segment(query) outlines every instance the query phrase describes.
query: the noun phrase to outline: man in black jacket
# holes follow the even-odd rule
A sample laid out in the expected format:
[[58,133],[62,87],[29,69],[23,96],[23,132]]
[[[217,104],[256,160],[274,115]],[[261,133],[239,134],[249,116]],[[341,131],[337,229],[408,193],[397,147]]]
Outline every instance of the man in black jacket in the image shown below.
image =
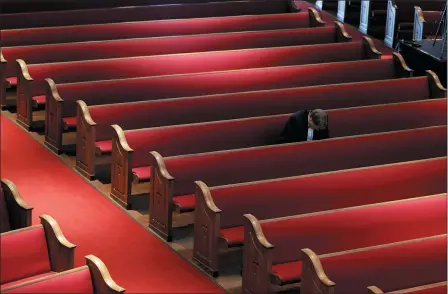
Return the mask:
[[289,118],[284,128],[280,138],[279,143],[286,143],[308,141],[316,140],[320,140],[329,138],[328,119],[328,115],[324,110],[318,109],[309,111],[307,110],[302,110],[295,113]]

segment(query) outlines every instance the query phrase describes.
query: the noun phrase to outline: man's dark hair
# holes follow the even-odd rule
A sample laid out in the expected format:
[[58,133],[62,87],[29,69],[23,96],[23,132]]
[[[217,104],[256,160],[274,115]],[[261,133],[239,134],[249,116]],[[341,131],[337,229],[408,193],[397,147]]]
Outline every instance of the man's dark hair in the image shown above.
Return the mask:
[[328,125],[328,116],[326,112],[324,110],[320,109],[316,109],[311,111],[310,111],[309,115],[313,123],[317,129],[318,130],[323,130],[327,129]]

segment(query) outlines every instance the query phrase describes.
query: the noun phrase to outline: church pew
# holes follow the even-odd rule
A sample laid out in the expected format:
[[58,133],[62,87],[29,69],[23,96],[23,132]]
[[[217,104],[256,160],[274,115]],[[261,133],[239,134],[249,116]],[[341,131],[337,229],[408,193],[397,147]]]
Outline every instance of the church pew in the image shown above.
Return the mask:
[[156,180],[149,181],[150,189],[150,227],[165,240],[172,240],[172,208],[181,213],[195,210],[194,181],[200,180],[212,186],[262,180],[359,167],[438,157],[446,155],[446,126],[417,129],[355,136],[317,141],[248,148],[170,157],[165,157],[154,151],[150,153],[151,161],[151,177]]
[[[115,130],[112,143],[111,178],[111,197],[123,206],[129,209],[131,208],[130,199],[132,192],[132,183],[142,183],[150,180],[150,165],[148,153],[152,151],[156,151],[167,156],[190,154],[276,144],[285,124],[291,114],[280,114],[282,115],[265,116],[203,123],[140,129],[125,131],[117,125],[112,126]],[[332,138],[364,134],[399,130],[434,126],[446,124],[447,114],[446,97],[442,99],[348,108],[328,110]]]
[[[248,213],[254,214],[260,219],[276,218],[296,214],[301,214],[404,199],[436,194],[445,192],[446,181],[446,157],[430,159],[373,166],[283,178],[221,186],[209,187],[202,181],[196,181],[196,194],[197,208],[195,212],[195,222],[193,260],[202,268],[212,275],[217,275],[219,270],[218,249],[242,247],[244,238],[244,221],[243,214]],[[258,289],[265,289],[267,280],[262,280],[263,285]],[[324,201],[315,201],[317,196]],[[264,267],[261,268],[267,270],[271,267]],[[353,196],[359,193],[359,197]],[[419,181],[414,180],[419,177]]]
[[40,27],[68,26],[72,25],[95,24],[111,23],[135,21],[142,21],[168,19],[193,18],[211,17],[218,16],[253,15],[270,14],[292,12],[298,11],[299,9],[293,0],[251,0],[249,1],[233,1],[183,4],[177,5],[148,5],[144,6],[128,7],[105,8],[65,11],[30,12],[26,13],[3,14],[0,29],[14,29]]
[[[162,38],[149,38],[127,39],[123,40],[119,39],[91,42],[83,42],[26,46],[4,47],[2,53],[6,63],[5,67],[7,80],[11,83],[17,85],[16,76],[17,78],[16,68],[13,61],[20,59],[29,64],[37,64],[74,61],[82,61],[99,59],[133,57],[180,53],[185,53],[222,50],[241,49],[255,47],[259,45],[261,35],[252,33],[240,35],[236,34],[224,35],[220,32],[219,35],[196,35],[180,37]],[[328,34],[332,29],[323,31],[323,35],[318,33],[314,39],[309,37],[295,38],[293,42],[282,39],[276,41],[275,37],[280,34],[274,31],[264,33],[259,31],[266,38],[273,38],[273,42],[268,45],[274,46],[310,44],[324,42],[332,42],[336,39]],[[319,19],[318,13],[314,10],[310,9],[310,14],[304,13],[298,13],[301,15],[305,14],[312,24],[311,27],[322,26],[325,24]],[[232,44],[238,39],[243,38],[250,38],[251,36],[256,38],[246,43]],[[291,34],[306,34],[312,32],[304,31],[285,32]],[[220,37],[223,39],[220,43],[212,44],[207,40],[212,37],[216,43]],[[295,14],[280,14],[280,16],[289,17]],[[184,43],[182,47],[179,47],[179,43]],[[343,30],[342,26],[337,28]],[[208,20],[206,19],[195,19],[198,20]],[[316,17],[314,20],[311,15]]]
[[93,255],[85,256],[86,261],[86,265],[70,270],[22,283],[3,289],[2,288],[2,293],[40,293],[44,294],[53,293],[77,293],[104,294],[125,293],[125,289],[116,284],[104,263],[97,257]]
[[[245,214],[244,232],[243,293],[271,294],[274,285],[278,287],[297,283],[301,281],[302,252],[296,248],[312,248],[316,254],[324,254],[338,252],[432,236],[447,233],[446,218],[447,193],[430,196],[399,200],[395,200],[383,203],[377,203],[360,206],[288,216],[260,221],[253,214]],[[359,194],[355,193],[351,194],[351,198],[366,197],[364,191]],[[302,201],[296,204],[306,206],[307,203]],[[311,202],[326,200],[314,198]],[[345,201],[339,198],[335,201]],[[400,197],[406,197],[404,193]]]
[[440,282],[446,279],[447,272],[446,263],[447,247],[446,234],[436,236],[353,250],[322,255],[318,255],[310,249],[303,249],[301,293],[320,293],[324,294],[335,293],[353,294],[358,293],[366,293],[367,287],[374,283],[381,284],[385,291],[408,288],[418,285]]
[[441,11],[423,11],[420,7],[416,6],[414,15],[413,38],[411,39],[418,41],[429,38],[434,38],[434,34],[436,33],[440,19],[441,19],[442,13]]
[[406,0],[388,0],[386,24],[384,43],[391,48],[394,47],[399,39],[409,40],[412,39],[413,29],[415,10],[414,6],[417,5],[422,9],[426,10],[441,11],[446,3],[446,0],[418,0],[414,1]]
[[27,204],[20,195],[19,191],[14,183],[6,179],[1,178],[0,181],[0,192],[1,232],[2,233],[13,230],[15,230],[31,226],[32,217],[32,213],[33,207]]
[[[393,59],[372,60],[283,67],[241,70],[183,75],[121,80],[71,84],[64,87],[71,90],[72,101],[79,99],[85,100],[89,97],[89,104],[110,103],[138,101],[145,99],[154,100],[181,97],[188,97],[205,95],[233,93],[264,90],[269,90],[329,84],[391,79],[410,76],[413,72],[407,68],[400,54],[395,54]],[[118,122],[109,119],[110,124],[96,128],[95,117],[90,114],[86,103],[78,101],[78,113],[77,120],[68,120],[67,124],[76,125],[77,133],[77,169],[84,176],[90,178],[94,177],[95,157],[95,142],[111,140],[113,131],[109,126]],[[112,147],[110,143],[98,145],[101,152],[97,155],[109,155]],[[46,145],[54,151],[58,151],[57,145],[46,139]],[[60,98],[65,100],[67,96],[58,85],[57,92]],[[102,112],[99,119],[110,114]],[[99,83],[103,85],[101,89],[95,85]],[[54,96],[54,90],[47,90]],[[47,111],[46,116],[53,112]],[[58,135],[51,135],[53,139]],[[52,121],[47,125],[53,125]],[[60,134],[57,130],[56,134]]]
[[68,270],[74,268],[74,253],[76,246],[70,243],[64,236],[57,222],[51,217],[47,215],[40,215],[41,224],[12,231],[1,234],[1,289],[32,279],[47,276],[57,272]]
[[316,26],[323,26],[324,22],[320,18],[319,14],[314,8],[309,8],[307,12],[270,14],[260,15],[248,15],[202,18],[184,19],[172,19],[149,21],[114,23],[87,25],[76,25],[72,26],[6,30],[2,31],[2,43],[3,47],[38,45],[96,41],[171,36],[236,32],[304,28]]
[[[267,47],[278,47],[347,41],[352,40],[344,31],[342,24],[336,22],[334,27],[304,29],[238,33],[214,35],[202,35],[145,39],[150,43],[141,46],[135,45],[124,51],[135,52],[129,55],[139,54],[158,55],[158,59],[154,56],[137,57],[51,63],[35,64],[28,65],[21,59],[17,60],[16,68],[18,77],[18,109],[19,121],[28,127],[32,111],[29,107],[45,104],[44,90],[46,78],[51,78],[57,83],[69,83],[154,76],[163,75],[239,69],[258,67],[305,64],[307,60],[306,56],[311,55],[328,56],[328,60],[352,60],[356,57],[360,59],[367,58],[378,58],[380,53],[373,47],[373,42],[369,39],[364,39],[365,45],[350,45],[340,48],[342,52],[329,53],[324,46],[321,50],[308,47],[296,49],[300,51],[298,55],[289,56],[291,48],[263,48]],[[249,49],[254,48],[263,49],[259,54],[270,56],[255,57],[250,51],[235,52],[202,52],[207,51]],[[94,58],[106,54],[101,51],[87,49],[80,55],[90,55]],[[277,54],[271,54],[270,50],[281,51],[289,57],[283,61],[278,59]],[[167,54],[201,52],[205,54],[192,54],[180,56],[159,56]],[[310,57],[311,63],[322,58]],[[231,58],[234,62],[222,62]],[[28,114],[26,122],[21,119]],[[180,45],[182,38],[185,42],[181,47]],[[292,38],[294,33],[299,35]],[[218,42],[217,38],[224,37]]]
[[368,293],[371,294],[426,294],[446,294],[447,292],[447,282],[445,281],[443,282],[435,283],[427,285],[419,286],[411,288],[398,290],[390,292],[385,293],[379,288],[375,286],[369,286],[368,289]]
[[376,37],[384,35],[384,30],[387,13],[387,1],[361,1],[360,13],[360,17],[359,28],[360,32],[364,34],[375,35]]

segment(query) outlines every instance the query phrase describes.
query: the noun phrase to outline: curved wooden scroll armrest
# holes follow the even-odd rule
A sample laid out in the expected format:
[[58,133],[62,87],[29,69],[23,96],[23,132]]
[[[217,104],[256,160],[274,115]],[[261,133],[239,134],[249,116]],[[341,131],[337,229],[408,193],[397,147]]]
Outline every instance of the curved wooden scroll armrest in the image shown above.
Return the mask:
[[414,71],[408,67],[408,66],[402,55],[398,53],[394,52],[393,55],[393,57],[395,65],[396,76],[399,77],[412,77]]
[[0,49],[0,63],[6,63],[7,61],[4,57],[2,53],[1,48]]
[[345,28],[344,24],[338,21],[336,21],[334,22],[336,31],[336,36],[335,38],[336,42],[348,42],[352,40],[353,39],[352,36],[349,35]]
[[314,8],[313,7],[309,7],[308,9],[309,15],[309,22],[311,27],[320,27],[325,26],[325,21],[322,20],[320,15],[318,11]]
[[153,150],[150,154],[153,160],[152,159],[153,164],[151,166],[155,168],[155,170],[158,170],[161,176],[167,180],[174,180],[174,176],[173,178],[169,173],[167,169],[163,158],[158,152],[154,151]]
[[46,85],[47,83],[48,92],[55,101],[62,102],[63,100],[60,96],[57,89],[56,84],[53,79],[49,78],[47,78],[46,80],[45,78]]
[[9,217],[10,229],[13,230],[31,226],[32,220],[32,213],[33,207],[29,206],[23,199],[20,194],[15,184],[10,181],[6,179],[1,179],[1,192],[4,196]]
[[87,124],[88,124],[91,126],[95,126],[96,124],[92,118],[89,111],[87,104],[83,101],[81,100],[77,100],[76,102],[78,105],[83,118]]
[[196,202],[200,202],[204,201],[208,209],[215,213],[220,213],[223,211],[222,210],[218,208],[214,202],[210,192],[209,188],[204,182],[200,181],[195,181],[196,189]]
[[373,41],[370,37],[366,36],[363,36],[363,49],[364,58],[367,59],[380,59],[382,54],[380,51],[378,51]]
[[62,232],[60,227],[56,220],[50,216],[45,214],[40,216],[41,222],[44,228],[49,254],[51,267],[52,271],[60,272],[74,268],[74,250],[76,246],[67,240]]
[[370,286],[366,289],[368,289],[368,294],[384,294],[384,292],[382,290],[375,286]]
[[124,293],[126,290],[115,283],[110,274],[107,268],[103,262],[97,257],[93,255],[85,256],[86,262],[91,274],[92,279],[92,283],[94,286],[94,293],[100,294],[113,293]]
[[128,152],[132,152],[134,151],[128,144],[123,130],[119,125],[115,124],[111,126],[114,130],[115,130],[116,134],[118,140],[117,140],[121,147],[123,149]]
[[431,98],[445,98],[447,95],[447,90],[441,83],[439,78],[436,73],[430,70],[426,70],[426,74],[428,78],[430,95]]
[[[320,282],[321,285],[325,287],[334,287],[336,284],[328,278],[324,271],[323,267],[318,256],[310,249],[306,248],[307,249],[302,249],[303,256],[302,260],[303,272],[303,278],[302,282],[307,284],[305,285],[310,286],[308,283],[312,281],[314,287],[318,286],[317,282]],[[311,281],[305,280],[305,278],[311,280]],[[306,289],[309,291],[312,289]]]
[[254,231],[258,241],[259,241],[261,245],[267,249],[269,249],[274,248],[274,244],[273,246],[270,242],[268,242],[264,234],[260,224],[257,218],[250,214],[244,214],[244,216],[250,224],[252,227]]
[[21,77],[27,81],[33,81],[33,79],[29,73],[27,65],[25,61],[21,59],[17,59],[16,61],[18,66],[18,70],[17,74]]
[[413,7],[415,8],[415,13],[418,18],[418,21],[421,22],[426,22],[424,18],[423,10],[418,6]]
[[295,4],[295,0],[286,0],[288,1],[288,5],[291,12],[300,12],[301,10],[302,9]]

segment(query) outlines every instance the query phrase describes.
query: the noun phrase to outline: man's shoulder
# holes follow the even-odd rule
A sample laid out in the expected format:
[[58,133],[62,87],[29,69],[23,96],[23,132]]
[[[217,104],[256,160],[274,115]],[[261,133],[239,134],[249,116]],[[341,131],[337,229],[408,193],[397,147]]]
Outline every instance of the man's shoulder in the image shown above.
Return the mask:
[[301,110],[296,112],[291,116],[297,119],[304,118],[302,117],[307,117],[308,115],[308,110]]

